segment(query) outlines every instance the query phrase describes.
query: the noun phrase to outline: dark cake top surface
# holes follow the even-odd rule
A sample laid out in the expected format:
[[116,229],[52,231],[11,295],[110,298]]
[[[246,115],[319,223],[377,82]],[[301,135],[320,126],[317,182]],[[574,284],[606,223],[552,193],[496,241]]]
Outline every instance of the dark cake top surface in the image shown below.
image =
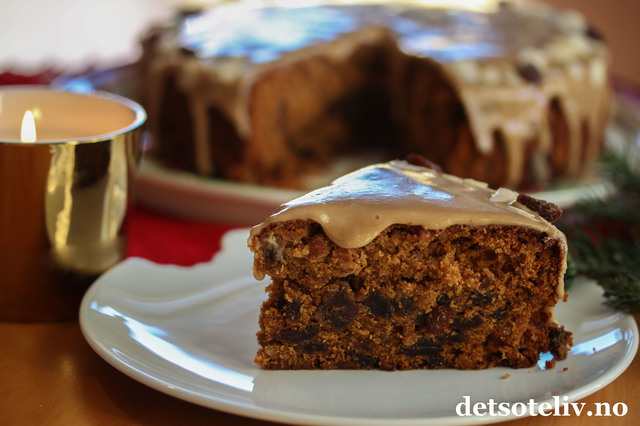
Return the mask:
[[335,1],[325,1],[313,6],[305,6],[305,2],[280,2],[290,7],[257,7],[245,2],[218,7],[187,17],[181,26],[180,44],[203,59],[242,58],[257,64],[278,60],[285,53],[334,40],[337,36],[364,28],[377,27],[389,29],[398,39],[401,48],[411,54],[427,56],[442,62],[482,59],[516,55],[525,48],[544,46],[555,37],[567,34],[584,24],[579,17],[540,5],[517,6],[491,0],[480,1],[457,2],[457,6],[442,7],[443,1],[417,2],[370,3],[366,1],[347,4]]
[[463,179],[402,161],[393,161],[366,167],[335,180],[332,185],[318,189],[285,204],[263,223],[252,229],[252,235],[256,235],[262,228],[272,222],[301,219],[311,219],[321,224],[326,235],[339,246],[346,248],[362,247],[374,239],[381,231],[394,224],[421,225],[429,229],[442,229],[454,225],[502,225],[523,226],[545,232],[552,238],[564,238],[564,234],[538,214],[518,202],[518,193],[504,188],[492,190],[484,183],[469,179]]

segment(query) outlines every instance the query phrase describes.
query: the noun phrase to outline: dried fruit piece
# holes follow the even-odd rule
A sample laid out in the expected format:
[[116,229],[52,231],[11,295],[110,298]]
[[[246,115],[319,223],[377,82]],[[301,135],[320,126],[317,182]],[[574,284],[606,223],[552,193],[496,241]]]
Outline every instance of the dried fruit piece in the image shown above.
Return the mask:
[[526,64],[518,67],[517,70],[518,74],[526,81],[530,83],[536,84],[541,82],[542,76],[540,72],[534,65],[530,64]]
[[393,304],[386,298],[378,293],[371,293],[365,300],[363,304],[371,311],[374,316],[385,317],[389,317],[394,309]]
[[414,345],[407,347],[402,347],[402,353],[408,356],[417,356],[436,355],[442,352],[443,348],[442,345],[431,339],[423,338],[417,341]]

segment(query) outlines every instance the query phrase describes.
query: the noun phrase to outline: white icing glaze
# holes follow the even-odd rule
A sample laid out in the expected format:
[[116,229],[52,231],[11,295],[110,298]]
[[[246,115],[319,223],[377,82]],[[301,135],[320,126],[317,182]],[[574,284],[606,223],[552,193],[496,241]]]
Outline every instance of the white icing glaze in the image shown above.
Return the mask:
[[318,189],[285,204],[262,224],[253,228],[250,234],[255,235],[270,223],[299,219],[311,219],[321,224],[327,236],[338,245],[345,248],[362,247],[374,239],[381,231],[394,224],[407,224],[423,226],[428,229],[442,229],[454,225],[471,225],[475,226],[496,224],[522,226],[547,233],[551,238],[564,238],[563,234],[554,226],[538,215],[516,201],[518,193],[504,188],[493,190],[483,185],[425,168],[411,165],[403,161],[396,161],[369,166],[335,180],[330,186]]
[[494,190],[479,182],[460,178],[400,161],[394,161],[366,167],[335,180],[330,186],[318,189],[284,204],[264,222],[250,229],[250,241],[269,225],[276,222],[310,219],[320,224],[328,238],[341,247],[348,248],[362,247],[372,241],[386,228],[395,224],[421,225],[427,229],[443,229],[455,225],[481,226],[486,225],[508,225],[525,227],[546,233],[549,238],[558,239],[563,247],[563,263],[558,294],[561,298],[564,293],[562,281],[566,267],[567,242],[564,234],[538,214],[516,201],[519,193],[503,188]]

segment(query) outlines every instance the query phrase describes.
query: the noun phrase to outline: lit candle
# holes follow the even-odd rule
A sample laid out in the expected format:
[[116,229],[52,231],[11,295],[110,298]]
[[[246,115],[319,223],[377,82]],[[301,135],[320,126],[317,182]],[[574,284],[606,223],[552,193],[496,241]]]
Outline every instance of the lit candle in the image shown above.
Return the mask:
[[21,127],[21,142],[36,142],[36,133],[35,120],[33,114],[31,110],[27,110],[24,115]]
[[123,258],[127,242],[123,226],[130,200],[132,178],[141,157],[140,138],[146,114],[138,104],[128,99],[105,93],[80,94],[43,87],[0,87],[0,269],[2,276],[0,291],[0,320],[52,320],[74,317],[85,289],[100,274]]
[[144,121],[145,113],[138,105],[127,99],[104,93],[82,94],[36,86],[9,86],[0,88],[0,141],[11,142],[21,142],[22,125],[26,111],[31,111],[37,131],[37,142],[48,142],[86,141],[94,139],[102,139],[116,133],[126,132],[128,128],[138,126],[140,121]]

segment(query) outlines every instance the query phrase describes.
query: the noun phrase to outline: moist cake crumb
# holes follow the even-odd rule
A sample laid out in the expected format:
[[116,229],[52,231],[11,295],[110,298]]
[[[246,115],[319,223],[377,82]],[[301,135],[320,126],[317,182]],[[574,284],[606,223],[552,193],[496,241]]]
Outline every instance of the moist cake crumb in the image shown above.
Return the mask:
[[435,170],[415,165],[415,161],[374,165],[341,178],[331,185],[282,206],[270,219],[252,229],[249,245],[254,254],[254,275],[260,279],[268,275],[271,280],[266,289],[269,296],[261,308],[258,337],[260,348],[254,362],[266,369],[368,369],[401,370],[424,368],[480,369],[497,366],[518,368],[535,366],[541,353],[551,352],[555,359],[546,363],[552,369],[556,359],[567,358],[572,335],[554,320],[554,306],[564,298],[562,280],[566,266],[566,240],[563,234],[532,209],[516,201],[498,203],[489,201],[494,190],[455,179]]

